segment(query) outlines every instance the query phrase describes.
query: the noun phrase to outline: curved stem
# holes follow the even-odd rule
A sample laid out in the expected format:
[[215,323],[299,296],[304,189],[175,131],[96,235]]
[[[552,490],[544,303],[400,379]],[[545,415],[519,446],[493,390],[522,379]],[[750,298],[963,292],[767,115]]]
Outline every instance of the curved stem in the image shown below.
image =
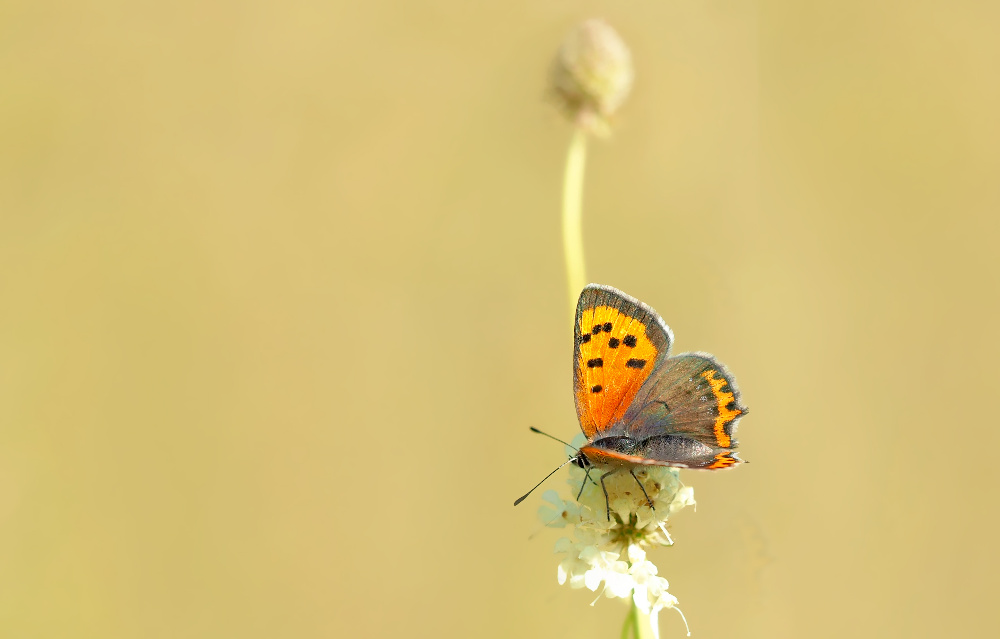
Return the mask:
[[575,317],[576,300],[585,284],[584,254],[582,228],[582,207],[583,183],[586,154],[586,134],[582,128],[577,126],[568,151],[563,184],[563,199],[562,226],[571,317]]

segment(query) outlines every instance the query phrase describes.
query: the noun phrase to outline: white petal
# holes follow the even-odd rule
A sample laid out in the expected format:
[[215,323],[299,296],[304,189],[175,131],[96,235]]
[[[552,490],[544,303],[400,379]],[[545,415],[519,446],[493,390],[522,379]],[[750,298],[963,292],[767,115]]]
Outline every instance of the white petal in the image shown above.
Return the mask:
[[563,528],[568,524],[567,517],[562,516],[565,511],[557,511],[547,506],[540,506],[537,513],[538,518],[544,526],[555,528]]
[[645,584],[636,584],[636,585],[633,591],[633,600],[635,604],[644,614],[649,615],[650,613],[650,603]]
[[564,502],[555,490],[546,490],[542,495],[542,499],[552,504],[555,508],[560,509],[564,506]]
[[659,639],[660,635],[658,625],[658,610],[654,609],[649,615],[650,628],[651,628],[654,639]]
[[574,545],[570,539],[564,537],[557,540],[555,544],[554,553],[566,553],[570,552],[574,549]]
[[591,569],[586,572],[584,576],[586,587],[592,591],[596,591],[600,584],[604,579],[604,572],[599,569]]
[[605,577],[605,582],[607,586],[608,596],[623,598],[628,597],[632,592],[636,584],[632,577],[626,573],[616,572],[610,572]]
[[646,555],[645,551],[635,544],[630,544],[627,549],[629,562],[634,564],[645,561]]

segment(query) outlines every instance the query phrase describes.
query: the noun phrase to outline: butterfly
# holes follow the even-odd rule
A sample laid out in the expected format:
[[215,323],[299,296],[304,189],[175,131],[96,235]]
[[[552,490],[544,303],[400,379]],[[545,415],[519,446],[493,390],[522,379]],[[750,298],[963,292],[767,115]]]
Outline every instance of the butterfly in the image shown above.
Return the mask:
[[[660,316],[649,306],[613,287],[593,283],[585,287],[578,300],[574,325],[573,374],[576,412],[587,442],[570,462],[590,473],[595,467],[604,471],[601,477],[610,521],[610,506],[604,481],[611,474],[627,471],[635,478],[635,468],[651,465],[714,470],[745,463],[733,450],[738,446],[734,435],[740,419],[749,410],[740,403],[740,394],[732,374],[710,354],[698,352],[669,356],[674,335]],[[641,482],[636,478],[649,505],[653,505]],[[514,503],[523,501],[534,489]]]
[[731,467],[743,462],[733,450],[738,445],[734,435],[740,418],[747,413],[731,373],[710,354],[695,352],[671,356],[672,331],[651,307],[610,286],[590,284],[581,293],[575,314],[573,377],[577,415],[587,442],[572,461],[589,472],[594,467],[604,470],[601,484],[608,475],[625,471],[633,474],[636,467],[651,465],[713,470]]

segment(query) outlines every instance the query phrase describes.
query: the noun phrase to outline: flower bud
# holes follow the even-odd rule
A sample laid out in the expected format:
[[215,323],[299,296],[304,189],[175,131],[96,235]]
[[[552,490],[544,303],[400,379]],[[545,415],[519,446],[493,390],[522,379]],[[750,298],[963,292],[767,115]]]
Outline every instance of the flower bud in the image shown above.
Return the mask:
[[627,97],[631,89],[634,75],[630,51],[616,31],[604,21],[599,19],[591,19],[582,23],[569,33],[558,50],[552,69],[550,80],[552,89],[561,107],[574,124],[598,135],[606,135],[609,131],[610,119]]

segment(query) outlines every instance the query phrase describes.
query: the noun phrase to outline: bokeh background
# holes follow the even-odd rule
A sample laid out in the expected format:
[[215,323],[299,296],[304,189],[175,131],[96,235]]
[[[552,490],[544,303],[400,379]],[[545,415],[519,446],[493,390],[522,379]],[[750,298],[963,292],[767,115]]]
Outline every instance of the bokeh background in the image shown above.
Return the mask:
[[[7,637],[617,637],[626,606],[556,585],[555,530],[538,531],[537,495],[515,510],[510,502],[563,459],[563,447],[527,432],[532,424],[569,439],[578,431],[570,387],[571,344],[558,217],[561,173],[570,130],[545,95],[545,71],[563,34],[583,18],[604,16],[633,49],[638,82],[610,141],[591,144],[584,202],[588,279],[617,286],[653,305],[673,328],[678,350],[712,350],[736,373],[751,413],[740,425],[741,452],[751,463],[732,472],[685,474],[700,504],[674,519],[675,547],[653,554],[698,637],[981,637],[995,628],[997,507],[998,230],[1000,147],[1000,4],[972,2],[463,2],[76,2],[7,0],[0,5],[0,635]],[[663,636],[683,636],[679,616],[662,613]]]

